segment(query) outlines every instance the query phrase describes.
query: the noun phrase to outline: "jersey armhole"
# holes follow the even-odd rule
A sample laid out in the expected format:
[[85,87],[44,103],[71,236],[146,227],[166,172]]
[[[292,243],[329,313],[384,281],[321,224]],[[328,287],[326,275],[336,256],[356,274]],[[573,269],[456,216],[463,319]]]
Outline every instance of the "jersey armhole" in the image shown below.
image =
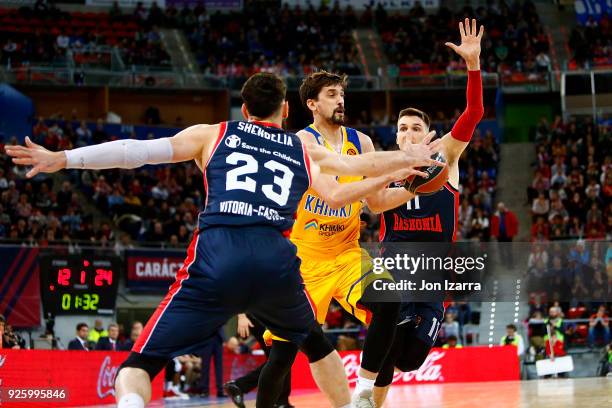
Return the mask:
[[309,182],[309,188],[312,184],[312,180],[310,163],[310,159],[307,150],[306,146],[303,142],[302,145],[303,154],[304,162]]
[[228,125],[228,122],[220,122],[219,125],[220,125],[219,132],[216,139],[210,155],[204,167],[205,170],[206,168],[210,162],[219,145],[221,140],[222,140],[226,133]]
[[362,149],[361,144],[358,133],[355,129],[351,128],[345,128],[347,136],[347,140],[354,145],[357,149],[359,154],[362,154]]
[[320,134],[314,129],[310,126],[307,126],[307,127],[303,129],[308,132],[314,136],[317,143],[317,144],[322,145],[320,138]]

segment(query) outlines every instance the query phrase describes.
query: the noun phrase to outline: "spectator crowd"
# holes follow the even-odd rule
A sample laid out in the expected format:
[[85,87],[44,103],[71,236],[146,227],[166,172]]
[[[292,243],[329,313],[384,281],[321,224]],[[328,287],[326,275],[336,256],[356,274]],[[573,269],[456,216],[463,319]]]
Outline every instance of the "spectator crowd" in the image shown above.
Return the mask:
[[589,17],[585,24],[579,24],[573,28],[569,36],[568,45],[573,55],[568,64],[568,69],[578,69],[603,68],[612,66],[612,40],[610,30],[610,16],[604,13],[599,20],[592,16]]
[[168,55],[164,50],[155,20],[148,17],[162,11],[155,5],[147,12],[141,4],[131,13],[123,13],[116,4],[109,13],[79,12],[69,12],[58,9],[53,3],[39,0],[31,7],[27,6],[16,9],[0,8],[0,63],[16,68],[31,65],[51,64],[67,66],[69,58],[78,66],[89,66],[106,69],[112,69],[111,49],[116,46],[125,65],[165,66],[170,69],[171,63]]
[[[466,16],[475,17],[488,29],[483,42],[483,71],[507,74],[515,72],[534,73],[550,71],[549,38],[530,0],[508,4],[502,1],[475,8],[468,6],[451,10],[443,5],[428,15],[418,1],[408,12],[389,11],[380,4],[358,12],[349,4],[343,9],[338,2],[322,2],[319,7],[282,4],[278,9],[261,2],[245,2],[241,11],[211,12],[201,3],[185,4],[179,9],[172,2],[162,9],[154,1],[149,8],[138,2],[134,9],[124,11],[116,1],[107,13],[63,12],[52,4],[38,0],[33,6],[16,9],[0,9],[0,62],[14,66],[44,63],[65,63],[68,52],[78,66],[112,67],[109,49],[116,46],[125,65],[171,66],[170,58],[164,49],[159,32],[160,28],[177,28],[183,30],[202,72],[223,77],[244,78],[255,72],[272,72],[289,76],[302,76],[318,68],[358,75],[362,74],[364,61],[352,33],[356,27],[376,27],[390,64],[385,73],[391,77],[442,73],[465,72],[463,61],[443,44],[456,37],[456,23]],[[588,57],[592,59],[607,53],[609,40],[606,35],[608,23],[607,17],[573,33],[570,43],[576,50],[588,49]],[[576,59],[582,61],[586,58],[578,51]]]
[[486,27],[487,33],[483,40],[483,58],[481,64],[483,71],[502,74],[516,72],[534,73],[550,71],[551,67],[549,53],[549,39],[531,0],[521,2],[517,1],[508,5],[504,2],[487,2],[487,6],[472,7],[467,6],[454,12],[443,5],[434,14],[426,14],[425,9],[418,3],[406,14],[395,13],[391,14],[379,3],[374,13],[374,21],[384,45],[384,50],[392,64],[387,68],[389,76],[408,75],[426,75],[458,72],[463,73],[466,69],[463,60],[443,44],[457,38],[457,23],[467,17],[476,19]]

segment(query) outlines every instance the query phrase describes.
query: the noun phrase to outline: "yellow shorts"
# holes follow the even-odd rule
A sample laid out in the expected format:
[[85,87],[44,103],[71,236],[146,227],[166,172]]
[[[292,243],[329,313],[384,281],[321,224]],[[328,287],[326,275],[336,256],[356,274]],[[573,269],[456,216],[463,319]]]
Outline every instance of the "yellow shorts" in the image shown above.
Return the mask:
[[[363,323],[369,325],[371,317],[370,310],[358,304],[365,290],[374,280],[383,278],[393,280],[392,276],[386,271],[381,274],[375,274],[372,270],[372,259],[366,250],[356,247],[347,250],[338,255],[335,259],[327,260],[318,260],[301,256],[301,273],[307,294],[315,311],[318,324],[324,324],[332,297],[337,300],[344,309]],[[285,340],[265,331],[264,338],[269,345],[272,340]]]
[[371,276],[372,260],[368,253],[360,248],[351,248],[338,255],[335,259],[327,260],[316,260],[312,258],[302,257],[301,274],[308,294],[315,310],[317,320],[320,324],[324,323],[332,297],[336,299],[343,308],[362,322],[368,325],[370,320],[369,311],[358,304]]

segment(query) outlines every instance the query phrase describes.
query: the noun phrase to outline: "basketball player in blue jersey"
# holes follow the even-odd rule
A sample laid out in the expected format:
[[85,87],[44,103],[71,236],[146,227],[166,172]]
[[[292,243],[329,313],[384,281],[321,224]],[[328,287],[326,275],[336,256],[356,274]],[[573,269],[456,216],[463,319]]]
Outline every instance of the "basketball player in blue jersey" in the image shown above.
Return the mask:
[[[231,316],[246,312],[252,314],[275,334],[291,342],[273,342],[269,359],[260,377],[256,407],[271,408],[276,403],[284,377],[300,346],[309,357],[313,375],[325,394],[333,401],[344,400],[345,404],[334,406],[349,407],[350,395],[341,360],[318,326],[300,275],[300,262],[294,245],[286,238],[291,230],[297,205],[306,190],[311,186],[337,207],[370,194],[395,180],[422,173],[411,168],[425,165],[440,164],[429,158],[442,144],[420,144],[409,152],[383,152],[340,160],[323,149],[307,151],[297,136],[282,130],[281,123],[288,114],[285,85],[279,77],[271,74],[256,74],[247,81],[242,90],[244,121],[223,122],[215,125],[195,125],[172,137],[153,140],[121,140],[60,152],[52,152],[26,139],[26,146],[13,146],[5,148],[16,164],[34,166],[26,175],[31,178],[39,172],[55,172],[65,168],[80,169],[134,168],[149,164],[160,164],[194,160],[203,171],[207,197],[185,261],[168,293],[156,310],[117,375],[115,386],[119,408],[141,408],[150,400],[152,380],[173,356],[196,353]],[[347,187],[337,183],[334,177],[321,172],[340,175],[362,174],[374,177]]]
[[[381,213],[380,239],[383,243],[406,242],[454,242],[456,238],[458,208],[459,204],[459,170],[458,159],[468,145],[477,125],[484,113],[482,83],[480,72],[480,42],[485,29],[482,25],[478,32],[476,20],[459,23],[461,45],[445,43],[465,60],[468,69],[467,106],[449,133],[442,137],[443,153],[448,163],[449,175],[448,181],[439,191],[429,195],[418,195],[406,190],[403,185],[393,188],[397,183],[368,199],[368,204],[373,211]],[[374,400],[377,407],[382,407],[393,378],[395,368],[407,372],[418,369],[424,362],[435,341],[443,319],[444,306],[441,298],[439,302],[403,302],[394,341],[375,383]],[[399,112],[397,140],[400,150],[423,139],[429,130],[430,120],[427,114],[417,109],[407,108]],[[393,252],[394,244],[387,246]]]

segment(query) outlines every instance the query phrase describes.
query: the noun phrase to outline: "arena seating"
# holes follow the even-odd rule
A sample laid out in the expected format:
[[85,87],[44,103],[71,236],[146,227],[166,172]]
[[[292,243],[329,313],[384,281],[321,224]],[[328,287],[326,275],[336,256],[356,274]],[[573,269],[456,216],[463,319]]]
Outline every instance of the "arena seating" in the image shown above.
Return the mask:
[[[584,298],[580,291],[585,291],[595,301],[585,304],[572,305],[567,302],[559,304],[566,319],[588,319],[596,310],[599,304],[596,299],[609,299],[609,275],[605,274],[609,263],[610,251],[603,240],[609,240],[612,235],[612,161],[610,154],[610,127],[606,122],[594,123],[592,118],[571,117],[564,123],[559,116],[550,124],[543,118],[534,130],[537,159],[533,183],[527,190],[529,204],[533,210],[531,241],[544,243],[562,240],[568,242],[571,247],[564,251],[552,245],[545,246],[543,258],[548,260],[547,264],[539,266],[545,275],[550,277],[554,292],[570,291],[574,298]],[[584,321],[565,325],[563,330],[568,334],[565,345],[586,345],[590,326]],[[553,279],[557,276],[567,276],[568,272],[576,274],[581,283],[569,282],[562,279]],[[581,251],[578,246],[586,247],[586,258],[575,255]],[[546,303],[551,300],[544,298],[542,302]],[[583,279],[584,275],[592,278]]]
[[110,49],[117,46],[125,65],[170,66],[169,57],[163,49],[158,33],[148,20],[142,20],[138,14],[118,16],[107,13],[91,12],[64,12],[52,7],[50,10],[42,9],[19,8],[21,9],[0,9],[0,44],[3,48],[2,63],[6,64],[10,58],[11,66],[18,67],[24,64],[66,64],[67,50],[71,51],[73,60],[77,66],[111,68],[111,60]]
[[[474,16],[488,29],[483,44],[483,53],[486,57],[481,62],[482,69],[487,72],[511,73],[548,71],[550,67],[550,59],[548,53],[550,41],[542,25],[532,2],[528,1],[508,7],[504,2],[474,9],[468,6],[454,12],[442,6],[437,13],[428,15],[422,7],[413,7],[408,14],[389,14],[382,6],[378,7],[375,13],[376,26],[384,44],[384,50],[390,62],[399,68],[399,76],[431,75],[465,71],[460,58],[443,44],[456,39],[457,22],[468,16]],[[499,27],[506,27],[504,32]]]
[[612,41],[610,37],[610,17],[604,13],[598,22],[594,17],[589,17],[585,23],[577,25],[571,32],[569,38],[568,45],[573,54],[572,58],[568,64],[568,69],[573,70],[586,68],[590,67],[595,68],[608,68],[612,67]]
[[[540,194],[544,194],[544,209],[548,206],[549,210],[543,213],[534,213],[532,232],[532,240],[563,239],[574,237],[599,238],[609,237],[612,232],[612,158],[609,154],[610,150],[610,126],[594,124],[591,118],[584,119],[573,117],[565,124],[558,117],[551,125],[545,120],[541,121],[536,130],[536,145],[537,159],[534,182],[528,189],[528,197],[530,204]],[[543,222],[537,224],[537,218],[543,218]]]
[[298,6],[291,8],[286,4],[280,9],[269,8],[265,4],[250,3],[239,13],[219,14],[210,14],[202,7],[189,8],[185,7],[180,12],[171,6],[166,10],[166,25],[180,27],[185,31],[197,60],[205,73],[233,77],[246,77],[255,72],[266,71],[289,75],[300,75],[312,71],[315,67],[357,75],[361,74],[356,47],[350,31],[355,26],[356,16],[350,7],[344,10],[336,6],[330,8],[323,6],[317,10],[312,7],[303,10]]

